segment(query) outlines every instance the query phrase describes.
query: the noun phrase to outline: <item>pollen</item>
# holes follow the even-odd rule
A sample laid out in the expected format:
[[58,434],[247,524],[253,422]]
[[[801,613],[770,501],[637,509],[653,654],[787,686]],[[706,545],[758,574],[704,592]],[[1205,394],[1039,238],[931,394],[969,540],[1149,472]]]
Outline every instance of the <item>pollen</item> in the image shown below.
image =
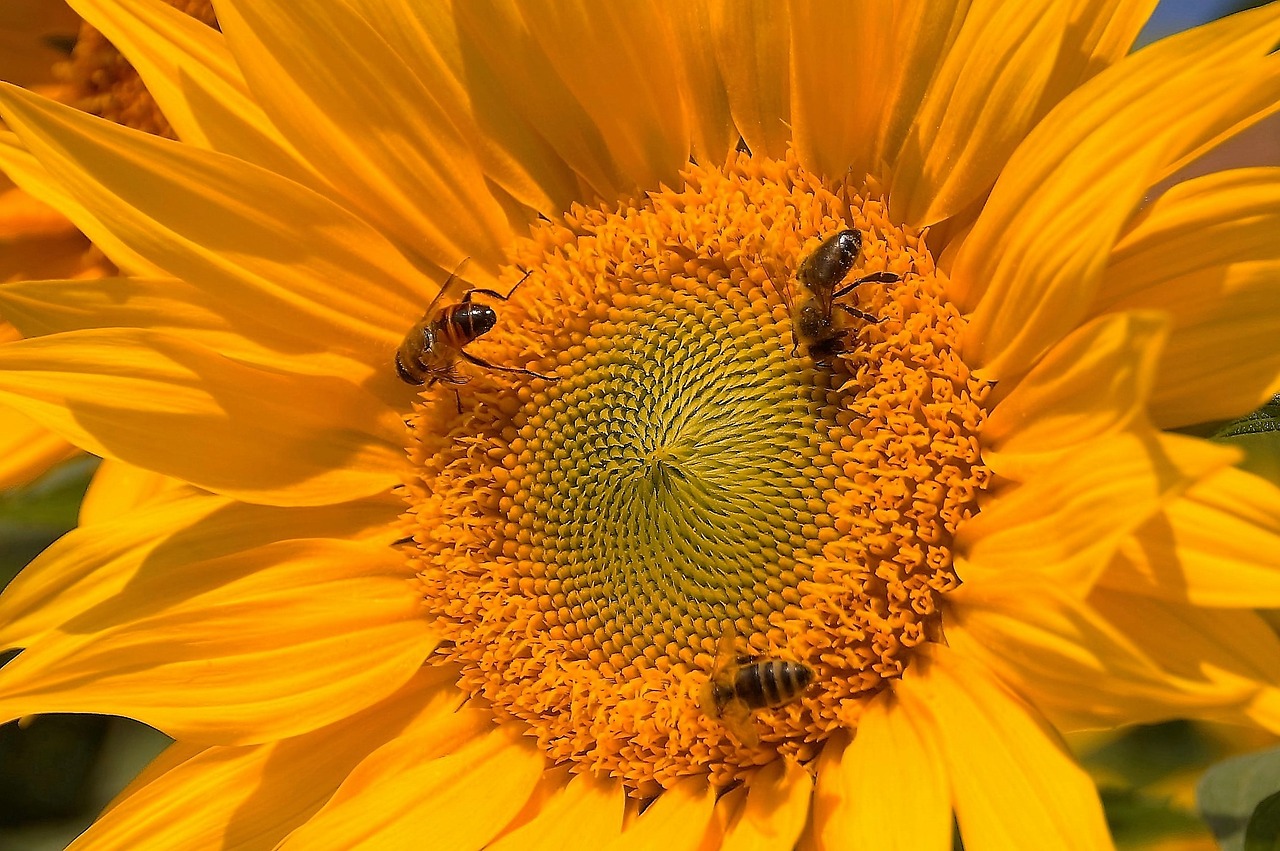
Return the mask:
[[[174,132],[134,68],[99,31],[85,23],[81,28],[68,61],[59,64],[57,71],[66,89],[58,98],[81,110],[131,128],[170,138],[176,138]],[[216,19],[210,0],[167,0],[168,4],[216,29]]]
[[[904,673],[916,647],[943,636],[943,597],[958,586],[951,538],[989,480],[978,451],[987,387],[970,374],[955,350],[963,324],[921,234],[891,223],[875,183],[823,180],[794,162],[739,155],[722,167],[690,166],[679,185],[618,205],[573,208],[557,221],[540,223],[518,247],[505,284],[529,277],[499,310],[498,326],[467,349],[490,362],[555,375],[555,382],[461,365],[470,381],[462,388],[427,387],[406,429],[414,474],[406,485],[411,546],[426,610],[445,638],[437,660],[460,665],[460,687],[502,723],[522,724],[553,762],[620,778],[635,795],[648,795],[695,774],[727,786],[779,757],[811,761],[828,735],[856,728],[864,704]],[[750,708],[751,736],[741,736],[698,699],[717,665],[717,642],[728,632],[741,660],[799,661],[813,673],[812,683],[781,704]],[[862,235],[862,250],[845,282],[876,276],[839,297],[830,317],[841,342],[833,357],[814,359],[793,335],[800,263],[829,237],[849,228]]]

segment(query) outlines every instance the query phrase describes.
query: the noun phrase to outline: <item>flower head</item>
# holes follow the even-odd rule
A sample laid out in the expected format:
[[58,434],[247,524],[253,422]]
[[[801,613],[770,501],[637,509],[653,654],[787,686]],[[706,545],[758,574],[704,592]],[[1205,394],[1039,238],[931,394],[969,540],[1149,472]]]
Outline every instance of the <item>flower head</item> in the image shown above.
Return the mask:
[[[120,127],[6,86],[0,166],[66,214],[128,274],[94,283],[24,281],[0,287],[0,307],[29,339],[0,347],[0,398],[106,459],[99,491],[130,503],[51,547],[1,598],[0,638],[25,651],[0,673],[0,713],[87,711],[135,716],[178,740],[81,842],[126,846],[161,807],[189,813],[161,838],[173,846],[396,847],[425,834],[452,848],[747,844],[768,837],[779,846],[949,848],[954,811],[967,847],[1108,847],[1097,791],[1061,746],[1058,731],[1188,716],[1276,729],[1277,638],[1249,609],[1279,599],[1280,492],[1234,468],[1235,452],[1171,430],[1246,411],[1279,388],[1276,218],[1280,215],[1280,169],[1242,169],[1190,180],[1151,200],[1144,193],[1181,164],[1280,105],[1280,7],[1272,4],[1124,56],[1150,4],[927,4],[859,10],[729,4],[664,9],[489,5],[216,3],[220,33],[158,2],[76,1],[77,9],[126,53],[175,131],[175,141]],[[154,487],[127,486],[124,470],[153,472]]]

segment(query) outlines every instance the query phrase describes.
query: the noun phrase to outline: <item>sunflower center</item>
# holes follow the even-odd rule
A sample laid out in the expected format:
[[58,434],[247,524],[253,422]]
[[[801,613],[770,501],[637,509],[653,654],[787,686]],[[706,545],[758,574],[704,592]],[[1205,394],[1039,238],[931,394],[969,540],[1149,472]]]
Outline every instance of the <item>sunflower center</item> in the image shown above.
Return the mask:
[[[531,274],[509,302],[496,304],[498,326],[466,349],[492,362],[556,375],[556,382],[469,367],[458,405],[448,388],[429,387],[408,429],[418,476],[408,484],[423,596],[448,641],[439,654],[462,666],[461,686],[503,719],[523,721],[553,759],[621,777],[640,795],[698,773],[726,785],[782,754],[808,760],[833,730],[856,727],[862,705],[906,669],[913,648],[941,632],[941,596],[958,585],[949,548],[952,534],[986,481],[977,444],[984,391],[951,349],[962,326],[920,235],[891,225],[873,191],[826,183],[795,164],[742,156],[723,168],[690,168],[681,187],[613,208],[574,208],[558,223],[541,224],[520,248],[508,283]],[[843,233],[847,264],[817,263]]]
[[[81,110],[131,128],[174,139],[174,132],[133,67],[101,33],[86,23],[82,25],[67,63],[59,63],[59,73],[69,89],[60,99]],[[217,22],[210,0],[167,0],[168,4],[216,28]]]

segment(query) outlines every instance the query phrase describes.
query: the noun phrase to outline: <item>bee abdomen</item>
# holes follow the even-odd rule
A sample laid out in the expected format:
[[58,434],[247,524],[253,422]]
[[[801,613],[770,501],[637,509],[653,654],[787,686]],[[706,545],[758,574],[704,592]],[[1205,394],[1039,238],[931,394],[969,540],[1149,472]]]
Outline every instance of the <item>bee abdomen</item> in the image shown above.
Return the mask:
[[798,662],[782,660],[766,660],[747,665],[740,669],[734,682],[734,692],[751,710],[777,706],[793,700],[813,681],[814,673],[808,666]]

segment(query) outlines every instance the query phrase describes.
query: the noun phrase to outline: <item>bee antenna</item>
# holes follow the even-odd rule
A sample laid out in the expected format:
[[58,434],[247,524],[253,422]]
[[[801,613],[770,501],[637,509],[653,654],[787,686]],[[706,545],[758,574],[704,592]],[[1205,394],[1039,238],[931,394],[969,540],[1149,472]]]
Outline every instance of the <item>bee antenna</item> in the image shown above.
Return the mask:
[[533,271],[531,270],[520,269],[523,273],[521,278],[511,289],[508,293],[505,299],[509,299],[513,297],[516,291],[524,281],[530,277]]
[[764,257],[758,256],[759,263],[766,277],[775,293],[785,301],[785,297],[781,290],[777,285],[770,271],[768,264],[764,262]]

